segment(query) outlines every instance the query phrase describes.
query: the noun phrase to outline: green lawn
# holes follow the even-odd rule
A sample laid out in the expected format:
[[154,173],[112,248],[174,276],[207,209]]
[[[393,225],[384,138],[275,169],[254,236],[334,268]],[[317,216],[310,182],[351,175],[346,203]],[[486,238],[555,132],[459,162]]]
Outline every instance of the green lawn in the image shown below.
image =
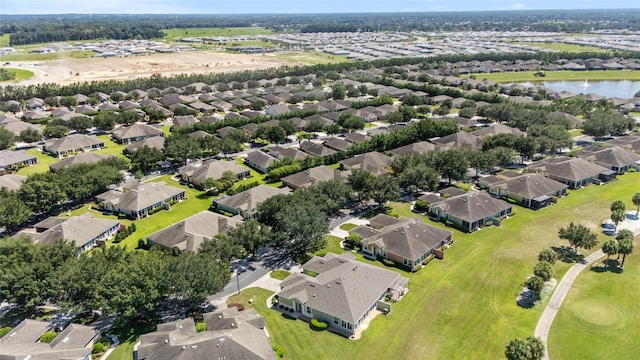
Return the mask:
[[[516,297],[535,263],[538,251],[553,245],[564,244],[557,237],[557,230],[571,221],[578,221],[597,230],[602,221],[608,218],[610,201],[623,198],[628,204],[640,181],[640,173],[631,173],[606,186],[590,186],[570,194],[551,207],[537,211],[516,207],[516,215],[503,223],[502,227],[488,227],[471,234],[465,234],[454,230],[454,245],[448,250],[444,261],[434,260],[424,269],[416,273],[401,273],[411,279],[410,290],[403,300],[394,304],[389,316],[376,318],[364,333],[362,340],[352,341],[327,332],[312,332],[304,322],[285,319],[275,312],[261,308],[261,302],[256,299],[256,308],[265,317],[272,342],[284,346],[288,357],[297,359],[370,358],[382,359],[401,358],[458,359],[503,359],[504,345],[512,338],[532,335],[544,304],[532,309],[522,309],[516,305]],[[403,216],[414,216],[407,203],[391,203],[391,210]],[[561,277],[571,265],[558,262],[555,266],[557,279]],[[330,240],[327,251],[339,251]],[[426,221],[439,227],[443,224]]]
[[36,148],[26,150],[26,153],[33,155],[37,157],[37,164],[32,166],[24,167],[17,171],[17,174],[20,175],[27,176],[32,174],[45,172],[49,171],[49,166],[54,163],[62,160],[41,152],[40,150]]
[[340,224],[340,229],[345,231],[349,231],[353,229],[358,226],[358,225],[351,223],[345,223],[341,225]]
[[247,35],[264,35],[273,33],[270,29],[259,27],[234,27],[232,28],[196,28],[180,29],[176,28],[164,30],[163,31],[166,40],[178,40],[185,37],[227,37]]
[[95,52],[78,50],[74,51],[64,51],[48,53],[31,53],[25,50],[8,53],[0,56],[0,62],[21,61],[42,61],[62,59],[69,59],[88,58],[95,57]]
[[4,34],[0,35],[0,47],[8,47],[10,43],[10,34]]
[[126,159],[126,156],[122,153],[126,145],[120,144],[113,140],[110,134],[106,134],[104,135],[96,136],[100,139],[105,143],[105,148],[100,150],[96,150],[96,153],[104,155],[112,155],[121,157]]
[[[338,63],[347,62],[351,62],[354,60],[349,59],[345,56],[334,55],[322,52],[305,51],[303,52],[281,54],[274,55],[280,59],[295,62],[303,63],[311,65],[324,64]],[[273,56],[271,55],[264,55],[267,56]]]
[[138,340],[138,336],[120,344],[109,356],[107,360],[133,360],[133,352],[135,344]]
[[291,273],[285,270],[275,270],[270,273],[270,277],[279,280],[283,280],[287,278],[290,274]]
[[528,72],[509,72],[484,74],[462,75],[461,77],[466,77],[473,76],[479,81],[485,79],[499,83],[522,82],[528,81],[533,82],[552,81],[571,80],[582,81],[586,79],[590,81],[607,80],[640,80],[640,71],[630,70],[608,70],[604,71],[565,71],[545,72],[545,77],[537,77],[533,75],[537,72],[530,71]]
[[536,47],[542,50],[550,50],[564,52],[573,52],[577,53],[582,52],[607,52],[608,50],[600,47],[579,45],[577,44],[553,43],[537,43],[521,42],[522,45]]
[[34,76],[34,73],[28,70],[23,69],[11,68],[5,68],[3,67],[2,69],[6,70],[15,74],[14,78],[11,80],[6,80],[12,82],[17,82],[23,80],[27,80]]
[[602,262],[595,265],[593,270],[585,269],[575,281],[564,302],[552,326],[548,340],[550,355],[552,359],[612,359],[617,358],[635,359],[640,358],[640,347],[637,342],[640,337],[640,297],[637,290],[640,282],[640,256],[637,249],[638,242],[636,237],[636,253],[627,257],[623,273],[593,271],[601,270]]
[[332,235],[325,235],[324,237],[326,241],[326,246],[321,250],[316,253],[320,255],[330,252],[337,253],[341,253],[345,251],[340,245],[340,244],[343,239],[340,238]]

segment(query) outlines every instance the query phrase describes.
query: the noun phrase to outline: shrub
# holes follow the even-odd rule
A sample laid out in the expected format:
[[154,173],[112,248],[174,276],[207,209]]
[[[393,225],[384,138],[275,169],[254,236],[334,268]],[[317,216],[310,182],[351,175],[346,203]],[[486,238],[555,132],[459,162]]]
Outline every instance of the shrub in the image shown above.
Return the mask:
[[352,248],[360,248],[361,244],[360,243],[361,240],[359,236],[355,234],[351,234],[344,240],[344,244]]
[[284,348],[280,345],[279,344],[275,344],[274,346],[273,344],[273,348],[275,355],[276,353],[277,358],[279,359],[283,358],[284,354]]
[[543,289],[544,285],[544,281],[541,277],[537,276],[533,276],[526,280],[524,285],[530,290],[534,292],[538,293]]
[[378,256],[378,260],[382,262],[385,266],[390,267],[394,267],[396,263],[388,259],[384,258],[380,256]]
[[551,249],[546,249],[542,251],[541,251],[538,256],[538,260],[542,262],[542,261],[547,262],[551,264],[554,264],[557,260],[557,254]]
[[426,201],[422,200],[417,200],[414,207],[415,210],[423,212],[427,211],[428,207],[428,203]]
[[12,329],[11,327],[4,327],[0,328],[0,338],[4,337],[5,335],[9,333]]
[[423,265],[419,264],[415,266],[411,269],[411,272],[415,272],[419,271],[422,267],[422,266]]
[[99,342],[93,345],[93,349],[92,352],[93,354],[104,353],[107,349],[107,345]]
[[196,331],[198,332],[202,332],[207,330],[207,326],[205,322],[198,322],[196,325]]
[[58,335],[58,333],[53,331],[48,331],[43,334],[40,339],[40,342],[45,343],[51,343]]
[[135,223],[131,223],[130,227],[132,232],[134,232],[138,229],[137,228]]
[[322,321],[321,321],[314,318],[312,319],[311,320],[311,326],[314,330],[321,331],[326,330],[328,326],[328,324]]
[[245,308],[243,304],[237,303],[230,303],[229,305],[228,303],[228,308],[235,307],[236,307],[238,311],[243,311]]
[[147,244],[144,238],[140,238],[138,241],[138,249],[145,249],[147,248]]
[[535,275],[540,277],[541,278],[545,281],[549,281],[553,276],[554,272],[551,264],[545,261],[540,261],[534,268],[534,273]]

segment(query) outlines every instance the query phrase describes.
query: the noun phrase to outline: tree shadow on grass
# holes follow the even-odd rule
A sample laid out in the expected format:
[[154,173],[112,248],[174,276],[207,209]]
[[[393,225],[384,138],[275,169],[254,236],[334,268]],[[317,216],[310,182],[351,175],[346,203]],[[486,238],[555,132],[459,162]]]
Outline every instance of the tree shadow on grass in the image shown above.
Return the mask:
[[584,255],[575,252],[573,248],[565,246],[552,246],[551,248],[557,255],[559,260],[565,263],[578,263],[584,260]]
[[523,288],[522,292],[518,295],[516,304],[522,308],[528,309],[533,308],[540,299],[540,295],[539,293],[526,288]]
[[619,267],[620,263],[619,260],[615,259],[607,259],[602,263],[598,265],[594,265],[589,269],[592,271],[598,273],[613,272],[611,273],[621,274],[624,270]]

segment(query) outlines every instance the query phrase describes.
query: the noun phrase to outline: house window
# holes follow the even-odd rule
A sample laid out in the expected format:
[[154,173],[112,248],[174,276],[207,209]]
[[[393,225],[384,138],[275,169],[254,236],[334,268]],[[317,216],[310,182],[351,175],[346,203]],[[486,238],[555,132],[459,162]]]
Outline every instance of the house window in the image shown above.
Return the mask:
[[347,326],[347,324],[345,320],[342,320],[341,324],[343,328],[346,328]]
[[307,306],[306,308],[306,312],[310,314],[311,314],[311,308]]
[[333,320],[334,324],[338,325],[339,323],[339,319],[336,317],[334,317]]

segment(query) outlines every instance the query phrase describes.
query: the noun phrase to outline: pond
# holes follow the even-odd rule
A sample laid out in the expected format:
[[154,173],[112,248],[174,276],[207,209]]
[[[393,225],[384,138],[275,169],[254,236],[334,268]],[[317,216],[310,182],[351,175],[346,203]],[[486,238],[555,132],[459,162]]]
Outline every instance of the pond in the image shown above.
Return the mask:
[[529,82],[521,83],[521,85],[528,86],[543,86],[546,88],[556,91],[567,91],[576,94],[587,94],[592,93],[611,98],[615,97],[624,99],[633,98],[635,93],[640,91],[640,81],[623,80],[587,81],[553,81]]

